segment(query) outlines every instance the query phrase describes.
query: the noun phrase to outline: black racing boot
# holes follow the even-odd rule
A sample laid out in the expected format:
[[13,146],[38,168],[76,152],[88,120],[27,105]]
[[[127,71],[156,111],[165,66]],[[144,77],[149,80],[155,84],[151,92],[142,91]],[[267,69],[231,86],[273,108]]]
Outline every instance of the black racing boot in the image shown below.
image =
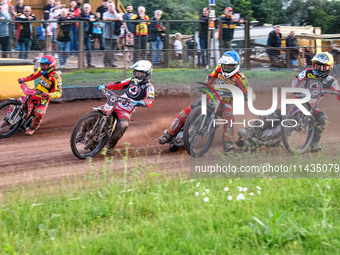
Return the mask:
[[234,150],[234,146],[232,141],[224,141],[223,144],[223,149],[225,153],[226,151],[226,153]]
[[158,140],[159,144],[163,145],[163,144],[171,142],[171,141],[173,137],[172,134],[171,136],[167,130],[164,130],[163,135],[161,137],[160,136]]

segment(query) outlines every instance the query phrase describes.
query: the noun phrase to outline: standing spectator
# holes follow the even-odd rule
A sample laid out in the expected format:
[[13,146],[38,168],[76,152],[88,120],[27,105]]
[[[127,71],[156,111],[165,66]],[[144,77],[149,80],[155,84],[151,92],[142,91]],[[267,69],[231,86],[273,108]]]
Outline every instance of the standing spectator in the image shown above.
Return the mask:
[[228,50],[232,49],[231,44],[234,35],[234,31],[237,23],[243,23],[243,20],[237,20],[235,16],[233,14],[233,9],[230,7],[226,7],[224,11],[224,14],[221,15],[220,20],[221,24],[220,29],[220,44],[221,54]]
[[10,14],[11,5],[8,0],[3,0],[1,1],[2,5],[2,12]]
[[[65,6],[65,4],[61,4],[61,0],[55,0],[54,4],[55,4],[53,8],[51,9],[50,16],[50,20],[57,21],[61,13],[62,8],[66,7]],[[53,31],[52,46],[53,50],[56,50],[57,46],[57,41],[56,37],[58,24],[56,23],[58,22],[53,22],[52,25]],[[55,54],[55,58],[58,58],[58,56],[59,55]]]
[[175,51],[175,55],[178,60],[182,60],[183,47],[182,44],[181,39],[181,35],[180,33],[176,33],[175,36],[174,47]]
[[331,43],[331,50],[328,52],[333,56],[334,60],[334,65],[333,69],[334,69],[332,74],[335,78],[337,76],[339,67],[340,67],[340,50],[338,47],[337,49],[337,44],[333,43],[332,45]]
[[[79,23],[72,23],[71,28],[71,34],[70,49],[71,53],[78,54],[76,53],[78,50],[78,31]],[[77,19],[79,16],[81,12],[81,10],[78,6],[76,1],[74,0],[72,0],[70,3],[69,13],[72,18],[73,19]]]
[[312,66],[312,59],[314,56],[315,55],[313,50],[312,47],[308,47],[303,51],[304,59],[304,66]]
[[[131,22],[124,22],[125,33],[124,36],[125,47],[127,47],[127,50],[126,61],[132,61],[132,52],[134,45],[133,30],[134,32],[134,24]],[[130,4],[129,4],[125,6],[126,11],[127,12],[123,14],[123,21],[130,20],[133,15],[133,6]]]
[[201,22],[199,24],[199,41],[201,52],[201,66],[204,67],[207,65],[207,56],[208,36],[208,30],[209,12],[208,7],[204,7],[203,10],[202,14],[199,18],[199,19]]
[[82,3],[83,5],[83,0],[76,0],[78,8],[82,9],[83,8]]
[[58,50],[59,54],[60,68],[65,68],[65,65],[67,61],[68,53],[70,50],[71,30],[71,23],[66,21],[71,20],[71,16],[68,15],[68,9],[64,8],[61,12],[59,19],[58,17],[57,38],[57,42]]
[[[19,58],[22,59],[26,59],[28,58],[28,54],[31,48],[31,45],[33,37],[33,28],[32,23],[17,23],[17,38],[19,45],[19,51],[20,49]],[[24,9],[24,14],[21,15],[16,17],[16,20],[21,21],[32,21],[36,20],[36,19],[35,15],[31,14],[31,7],[29,6],[25,6]]]
[[17,4],[14,8],[16,15],[16,16],[20,14],[23,14],[24,4],[23,6],[24,0],[17,0]]
[[146,21],[150,21],[149,16],[145,15],[145,7],[141,6],[139,6],[137,12],[137,14],[134,14],[131,18],[131,20],[141,21],[145,21],[147,22],[143,22],[133,23],[135,24],[134,41],[134,62],[136,62],[140,59],[144,59],[145,57],[145,53],[148,36],[148,26],[150,23]]
[[[125,6],[126,12],[127,13],[124,13],[123,18],[124,22],[126,20],[130,20],[132,18],[133,14],[133,6],[130,4],[129,4]],[[131,33],[131,35],[134,30],[134,24],[131,22],[127,22],[129,23],[123,23],[127,25],[126,26],[125,29],[126,33]]]
[[149,28],[151,40],[150,45],[152,53],[152,61],[153,65],[159,65],[160,63],[161,53],[163,48],[162,35],[161,35],[164,30],[165,32],[165,28],[160,20],[162,14],[162,10],[156,10],[154,14],[154,18],[150,19],[158,22],[150,22]]
[[[99,11],[100,15],[100,20],[103,20],[103,14],[108,11],[108,0],[103,0],[102,5],[98,7],[96,11],[98,13]],[[104,40],[105,39],[101,38],[100,43],[100,49],[104,49]],[[101,27],[101,29],[103,33],[103,29]]]
[[[2,53],[2,58],[7,58],[7,51],[9,51],[9,23],[4,22],[0,22],[0,42]],[[2,10],[4,5],[0,4],[0,21],[6,21],[11,19],[9,13]]]
[[186,40],[185,41],[188,51],[188,61],[191,62],[195,63],[195,52],[197,48],[197,43],[195,42],[195,38],[196,37],[192,36]]
[[[103,14],[103,20],[106,21],[111,21],[109,22],[105,22],[103,35],[104,41],[104,46],[106,51],[109,50],[117,50],[118,37],[119,36],[115,34],[116,28],[117,23],[114,21],[117,21],[122,20],[122,16],[116,11],[115,4],[113,3],[109,3],[108,7],[108,11]],[[110,66],[114,67],[118,67],[112,63],[113,59],[112,52],[108,53],[110,54],[104,54],[104,66],[106,67]]]
[[275,63],[278,61],[278,57],[280,54],[280,50],[273,49],[272,47],[281,47],[282,34],[280,32],[280,27],[281,26],[277,25],[275,27],[274,25],[274,30],[270,32],[268,37],[267,44],[267,45],[271,47],[266,50],[266,52],[269,56],[270,59],[272,63],[271,70],[277,70],[275,69],[277,68],[273,67],[273,63]]
[[96,50],[100,50],[101,48],[102,34],[102,30],[104,26],[104,23],[100,21],[101,17],[101,14],[98,12],[96,12],[96,16],[98,19],[98,21],[93,23],[93,30],[94,48]]
[[83,5],[83,10],[81,13],[79,17],[80,20],[87,21],[84,25],[84,38],[85,50],[87,51],[86,55],[87,61],[87,67],[96,67],[90,62],[92,62],[91,49],[91,39],[93,28],[93,22],[97,21],[98,20],[95,16],[91,11],[91,5],[87,3]]
[[108,0],[103,0],[102,3],[102,5],[97,8],[98,9],[95,11],[100,13],[100,17],[101,21],[103,18],[103,14],[108,11]]
[[48,4],[44,6],[44,20],[48,20],[50,15],[51,10],[54,6],[54,2],[56,1],[52,0],[48,0],[47,3]]
[[286,39],[286,47],[291,48],[286,52],[288,53],[289,51],[290,57],[290,65],[295,66],[297,66],[299,51],[299,46],[297,40],[295,36],[295,31],[290,31],[290,32]]

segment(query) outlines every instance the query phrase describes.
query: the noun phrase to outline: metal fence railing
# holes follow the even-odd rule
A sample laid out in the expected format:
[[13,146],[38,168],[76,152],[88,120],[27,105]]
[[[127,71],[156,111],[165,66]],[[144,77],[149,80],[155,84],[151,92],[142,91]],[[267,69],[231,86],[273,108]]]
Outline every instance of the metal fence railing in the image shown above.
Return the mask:
[[[101,21],[95,22],[95,26],[109,26],[109,34],[96,34],[87,30],[93,27],[94,23],[77,20],[68,20],[63,22],[51,21],[8,21],[9,35],[7,39],[0,38],[0,40],[8,40],[9,50],[2,49],[1,57],[6,58],[20,58],[37,59],[45,54],[53,54],[58,60],[58,64],[60,68],[80,70],[93,67],[102,68],[127,68],[134,62],[141,59],[151,60],[155,67],[179,67],[198,68],[217,65],[219,58],[227,49],[220,49],[221,42],[219,36],[219,22],[215,22],[215,28],[210,32],[206,31],[206,35],[211,34],[210,43],[199,38],[199,28],[202,21],[194,20],[162,20],[160,25],[153,20],[148,21],[149,36],[141,35],[141,31],[133,31],[133,37],[125,33],[123,29],[119,30],[114,27],[117,23],[109,21]],[[245,24],[240,28],[244,33],[244,38],[232,44],[233,49],[239,52],[243,63],[243,67],[249,68],[265,66],[267,67],[292,68],[291,61],[292,54],[297,49],[284,47],[273,49],[279,52],[276,59],[271,57],[268,53],[272,48],[262,44],[253,43],[249,35],[249,21],[245,19]],[[58,23],[58,26],[70,26],[70,40],[65,42],[57,40],[53,31],[48,28],[53,23]],[[309,58],[315,53],[316,47],[301,47],[298,52],[298,66],[308,64]],[[34,34],[22,43],[18,36],[18,31],[22,25],[28,23]],[[164,29],[158,33],[150,35],[151,27],[155,25]],[[182,47],[176,49],[176,34]],[[125,22],[135,25],[144,21],[129,21]]]

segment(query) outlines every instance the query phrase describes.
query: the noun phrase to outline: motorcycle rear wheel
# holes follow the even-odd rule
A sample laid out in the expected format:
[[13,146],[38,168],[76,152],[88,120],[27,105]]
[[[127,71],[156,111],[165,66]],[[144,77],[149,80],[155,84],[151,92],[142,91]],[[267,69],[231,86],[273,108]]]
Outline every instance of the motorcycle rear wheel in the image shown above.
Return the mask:
[[71,136],[70,141],[71,149],[74,155],[80,159],[85,159],[90,157],[94,157],[105,145],[108,138],[107,130],[110,128],[110,124],[108,120],[112,120],[114,118],[107,119],[105,125],[104,123],[104,128],[101,127],[103,123],[103,119],[104,115],[97,111],[93,111],[87,113],[80,118],[74,127]]

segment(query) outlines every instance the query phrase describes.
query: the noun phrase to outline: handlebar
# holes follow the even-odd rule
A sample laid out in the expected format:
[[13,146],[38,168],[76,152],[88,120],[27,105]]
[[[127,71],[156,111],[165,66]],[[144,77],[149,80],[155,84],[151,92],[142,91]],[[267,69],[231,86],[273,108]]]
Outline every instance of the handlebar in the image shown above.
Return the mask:
[[136,101],[128,98],[122,97],[118,95],[112,91],[108,89],[105,88],[100,91],[108,98],[108,99],[112,97],[111,102],[122,102],[133,103]]

